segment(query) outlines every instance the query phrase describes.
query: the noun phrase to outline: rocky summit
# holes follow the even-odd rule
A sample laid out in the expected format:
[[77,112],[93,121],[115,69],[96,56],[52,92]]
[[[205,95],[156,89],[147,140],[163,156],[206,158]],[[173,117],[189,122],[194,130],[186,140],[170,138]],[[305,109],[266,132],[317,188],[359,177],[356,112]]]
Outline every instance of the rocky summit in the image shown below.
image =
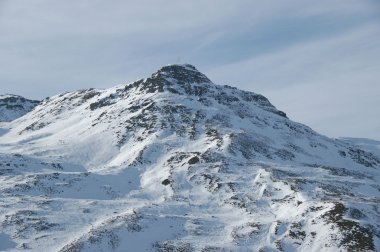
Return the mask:
[[191,64],[164,66],[149,77],[132,83],[103,90],[91,89],[60,94],[43,100],[31,111],[13,121],[0,123],[0,250],[18,251],[178,251],[380,251],[380,157],[348,141],[328,138],[299,123],[290,120],[285,113],[274,107],[264,96],[227,86],[216,85]]

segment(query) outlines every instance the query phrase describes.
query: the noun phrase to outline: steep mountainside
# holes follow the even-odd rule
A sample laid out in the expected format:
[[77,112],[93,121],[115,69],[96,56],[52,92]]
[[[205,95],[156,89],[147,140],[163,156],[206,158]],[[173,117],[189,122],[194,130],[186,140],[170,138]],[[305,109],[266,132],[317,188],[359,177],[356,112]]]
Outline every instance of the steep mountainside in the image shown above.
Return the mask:
[[34,107],[38,105],[39,101],[25,99],[25,98],[20,96],[14,95],[0,95],[0,122],[6,122],[11,121],[22,116],[31,111]]
[[191,65],[171,65],[162,68],[148,78],[105,90],[90,89],[58,95],[42,101],[33,111],[18,119],[5,125],[0,140],[0,239],[3,249],[14,251],[28,249],[35,251],[223,251],[303,251],[380,250],[380,158],[368,151],[362,150],[352,143],[322,136],[306,126],[289,120],[284,112],[277,110],[264,96],[230,87],[216,85]]

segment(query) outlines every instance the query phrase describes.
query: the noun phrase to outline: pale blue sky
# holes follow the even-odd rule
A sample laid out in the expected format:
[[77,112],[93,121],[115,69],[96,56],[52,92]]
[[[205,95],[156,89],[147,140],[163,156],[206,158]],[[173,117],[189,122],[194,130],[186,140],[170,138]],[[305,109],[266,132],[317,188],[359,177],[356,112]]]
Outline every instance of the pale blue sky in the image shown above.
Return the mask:
[[282,1],[228,0],[196,0],[192,1],[158,0],[123,1],[119,0],[33,0],[0,0],[0,93],[13,93],[36,99],[42,98],[66,91],[92,87],[106,88],[122,83],[127,83],[147,76],[161,66],[176,62],[179,57],[182,63],[186,62],[194,65],[218,84],[226,84],[263,94],[278,108],[285,111],[291,119],[301,122],[324,134],[334,137],[342,136],[380,138],[380,46],[380,0],[326,0],[316,1],[294,0]]

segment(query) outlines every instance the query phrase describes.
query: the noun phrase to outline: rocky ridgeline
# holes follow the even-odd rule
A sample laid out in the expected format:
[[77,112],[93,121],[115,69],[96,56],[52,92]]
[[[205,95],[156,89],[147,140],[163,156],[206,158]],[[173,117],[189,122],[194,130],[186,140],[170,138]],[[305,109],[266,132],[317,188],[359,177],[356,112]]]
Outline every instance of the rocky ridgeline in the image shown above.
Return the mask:
[[0,122],[8,122],[18,118],[24,115],[34,109],[39,103],[39,101],[26,99],[23,97],[15,95],[0,95]]

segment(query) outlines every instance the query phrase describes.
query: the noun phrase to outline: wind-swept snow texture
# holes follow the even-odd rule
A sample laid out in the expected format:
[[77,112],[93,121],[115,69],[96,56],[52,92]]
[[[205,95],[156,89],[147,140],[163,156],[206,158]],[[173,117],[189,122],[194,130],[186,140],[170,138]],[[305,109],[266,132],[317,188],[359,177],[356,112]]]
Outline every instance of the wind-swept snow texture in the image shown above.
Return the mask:
[[4,241],[0,248],[10,251],[149,251],[380,251],[380,157],[348,141],[326,138],[306,126],[289,120],[284,112],[277,110],[264,96],[230,87],[216,85],[190,65],[170,65],[162,68],[148,78],[105,90],[92,89],[62,94],[43,100],[33,111],[14,121],[1,124],[0,149],[0,241]]

